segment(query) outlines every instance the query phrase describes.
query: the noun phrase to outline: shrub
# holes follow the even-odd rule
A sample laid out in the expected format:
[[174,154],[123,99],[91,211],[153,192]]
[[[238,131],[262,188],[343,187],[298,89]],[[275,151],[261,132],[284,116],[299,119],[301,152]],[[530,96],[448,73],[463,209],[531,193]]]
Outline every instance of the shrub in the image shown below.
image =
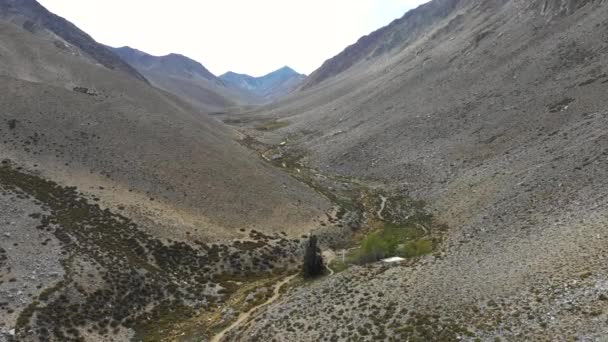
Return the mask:
[[411,258],[431,253],[433,246],[430,240],[423,239],[424,233],[414,225],[403,225],[387,224],[380,230],[369,234],[361,243],[359,261],[364,263],[378,261],[385,258],[396,256]]
[[400,256],[407,258],[415,257],[420,256],[431,253],[433,248],[431,240],[415,240],[413,241],[409,241],[404,244],[398,251]]
[[370,262],[377,261],[384,258],[394,252],[394,245],[382,237],[381,237],[379,232],[376,232],[369,235],[363,240],[361,244],[362,254],[362,261],[366,262]]

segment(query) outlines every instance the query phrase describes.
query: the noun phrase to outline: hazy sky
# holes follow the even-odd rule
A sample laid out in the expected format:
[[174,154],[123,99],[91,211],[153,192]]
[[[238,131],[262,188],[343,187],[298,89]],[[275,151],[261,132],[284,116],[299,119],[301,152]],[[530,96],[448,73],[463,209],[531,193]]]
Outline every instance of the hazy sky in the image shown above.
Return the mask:
[[69,20],[91,35],[99,42],[116,47],[127,45],[155,55],[164,55],[172,52],[182,54],[197,60],[215,74],[220,74],[229,70],[259,76],[286,65],[307,74],[315,70],[327,59],[335,55],[361,37],[401,16],[408,10],[429,0],[206,0],[38,0],[49,10]]

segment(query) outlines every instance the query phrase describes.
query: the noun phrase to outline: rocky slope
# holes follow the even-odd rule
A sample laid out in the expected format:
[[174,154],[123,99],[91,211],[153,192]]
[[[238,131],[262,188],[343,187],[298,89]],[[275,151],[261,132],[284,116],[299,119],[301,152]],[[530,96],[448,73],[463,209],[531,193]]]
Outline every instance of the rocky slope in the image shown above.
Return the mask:
[[298,73],[289,67],[285,66],[266,75],[259,77],[253,77],[248,75],[229,72],[222,75],[220,77],[228,87],[239,90],[252,93],[263,102],[268,102],[281,98],[295,90],[300,85],[306,76]]
[[359,63],[382,56],[404,47],[416,40],[438,21],[452,13],[457,7],[462,5],[463,1],[457,0],[443,0],[441,1],[432,1],[422,5],[415,10],[407,12],[404,16],[396,20],[390,24],[361,38],[355,43],[336,56],[328,60],[318,69],[309,76],[301,87],[304,89],[309,88],[318,84],[349,69]]
[[[0,128],[8,136],[2,141],[6,156],[40,165],[47,174],[56,174],[67,180],[101,183],[110,202],[116,195],[132,199],[134,208],[152,212],[160,218],[167,214],[167,222],[206,222],[205,226],[241,228],[272,221],[277,228],[284,225],[282,210],[285,205],[299,211],[297,203],[309,203],[310,198],[291,201],[291,185],[297,186],[295,192],[307,196],[312,194],[275,171],[266,167],[234,141],[234,134],[212,118],[199,114],[188,105],[171,95],[117,72],[105,71],[73,51],[75,47],[62,49],[44,35],[38,36],[8,23],[2,23],[4,53],[0,64],[5,76],[2,85],[4,95],[0,101],[5,124]],[[270,199],[277,195],[281,200],[273,204],[258,200],[259,193],[266,193]],[[311,219],[308,212],[294,215],[306,221]],[[13,128],[8,124],[12,119],[16,122]],[[36,139],[38,147],[32,146]]]
[[140,80],[145,81],[143,76],[104,46],[96,42],[87,34],[68,21],[50,12],[34,0],[2,0],[0,3],[0,18],[14,23],[33,33],[40,30],[47,30],[57,36],[63,41],[76,47],[88,57],[109,69],[114,70],[120,70],[133,77]]
[[[304,90],[297,95],[253,113],[232,117],[230,121],[263,141],[286,139],[293,150],[306,151],[305,161],[321,173],[371,180],[384,184],[384,189],[427,201],[431,213],[450,228],[436,252],[415,262],[389,267],[379,265],[350,269],[342,274],[293,291],[231,337],[235,340],[376,340],[383,339],[456,340],[595,340],[607,335],[606,223],[608,219],[606,156],[607,100],[608,4],[604,1],[434,0],[351,47],[311,75]],[[246,127],[267,122],[280,123],[274,131],[254,132]]]
[[112,48],[116,54],[146,77],[152,84],[182,98],[198,108],[207,112],[220,111],[237,105],[242,102],[246,103],[251,96],[228,89],[224,82],[210,72],[200,63],[185,56],[174,54],[163,56],[153,56],[144,52],[128,47]]
[[[337,264],[326,278],[289,283],[281,297],[226,333],[225,340],[236,341],[415,341],[507,341],[600,340],[608,334],[607,166],[608,90],[608,2],[600,0],[434,0],[355,44],[311,75],[302,90],[270,105],[245,113],[227,114],[222,118],[242,131],[238,134],[192,110],[190,105],[133,77],[129,72],[101,67],[85,52],[49,30],[29,31],[14,22],[0,22],[0,92],[1,135],[0,214],[0,340],[205,340],[273,295],[272,284],[295,272],[301,257],[301,233],[317,232],[323,248],[344,249],[374,231],[401,224],[431,248],[400,263]],[[211,244],[220,237],[239,239]]]
[[[238,135],[214,119],[204,115],[174,95],[151,86],[124,64],[104,66],[90,50],[100,46],[92,41],[83,47],[68,38],[81,31],[56,33],[50,27],[75,28],[56,16],[58,22],[32,28],[14,18],[30,18],[29,7],[18,7],[35,2],[4,2],[0,29],[0,189],[0,339],[29,341],[120,340],[136,339],[155,341],[172,324],[215,309],[239,291],[239,285],[279,275],[294,267],[300,251],[298,237],[309,230],[330,206],[328,201],[309,188],[259,160],[257,156],[234,141]],[[243,300],[243,305],[255,304],[255,299]]]

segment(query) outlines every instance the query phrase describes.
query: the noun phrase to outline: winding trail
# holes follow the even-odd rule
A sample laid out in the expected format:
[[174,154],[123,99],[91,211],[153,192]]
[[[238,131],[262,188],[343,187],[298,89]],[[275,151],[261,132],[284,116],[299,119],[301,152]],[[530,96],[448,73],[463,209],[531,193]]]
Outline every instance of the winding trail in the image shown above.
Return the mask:
[[329,272],[330,272],[328,276],[332,276],[335,273],[333,269],[331,269],[330,265],[332,261],[336,258],[336,255],[334,251],[330,249],[331,250],[327,250],[322,253],[324,261],[325,261],[325,266]]
[[382,220],[384,220],[384,218],[382,215],[382,213],[384,209],[388,198],[382,195],[379,196],[382,202],[381,201],[381,205],[377,213],[378,218]]
[[211,338],[209,342],[220,342],[225,336],[228,333],[249,319],[255,311],[265,306],[269,305],[275,301],[280,297],[280,292],[281,288],[295,278],[299,274],[297,273],[286,277],[282,280],[274,285],[274,289],[273,296],[263,303],[254,307],[248,311],[240,314],[236,321],[226,328]]

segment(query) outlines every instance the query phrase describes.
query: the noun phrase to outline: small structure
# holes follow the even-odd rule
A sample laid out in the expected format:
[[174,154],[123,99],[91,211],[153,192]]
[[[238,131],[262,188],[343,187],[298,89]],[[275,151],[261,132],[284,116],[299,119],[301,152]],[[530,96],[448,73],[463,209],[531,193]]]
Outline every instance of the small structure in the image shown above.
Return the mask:
[[406,259],[399,257],[393,257],[389,258],[383,259],[380,261],[387,263],[392,263],[404,261]]

